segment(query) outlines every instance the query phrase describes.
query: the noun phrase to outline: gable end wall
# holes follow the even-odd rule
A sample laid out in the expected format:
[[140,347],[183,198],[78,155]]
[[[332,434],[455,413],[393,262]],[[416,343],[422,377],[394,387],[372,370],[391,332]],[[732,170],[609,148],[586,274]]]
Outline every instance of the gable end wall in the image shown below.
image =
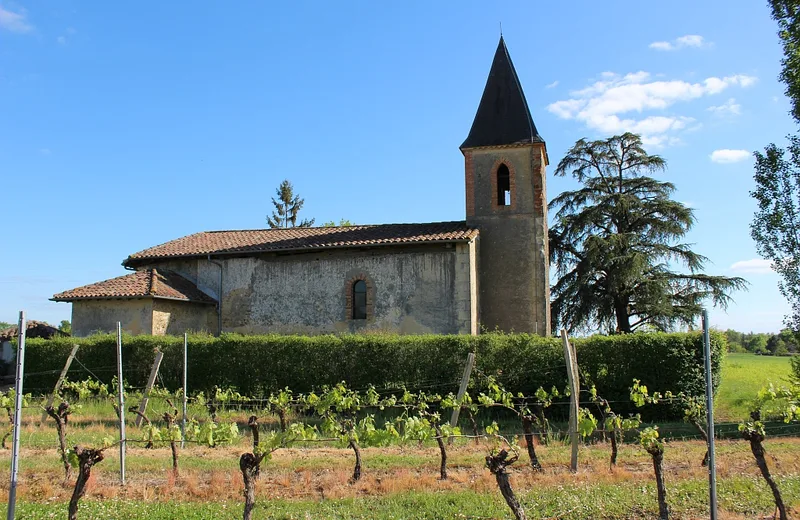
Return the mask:
[[153,299],[136,299],[81,300],[72,302],[72,334],[77,337],[85,337],[97,332],[115,333],[117,322],[121,322],[123,331],[134,335],[145,334],[152,334],[153,328],[152,318],[153,310]]

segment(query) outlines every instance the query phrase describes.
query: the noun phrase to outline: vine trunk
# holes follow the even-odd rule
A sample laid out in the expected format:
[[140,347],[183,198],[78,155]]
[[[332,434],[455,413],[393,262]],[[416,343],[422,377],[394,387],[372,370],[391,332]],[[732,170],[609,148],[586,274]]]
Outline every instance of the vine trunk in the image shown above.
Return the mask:
[[756,431],[747,431],[742,435],[749,441],[750,446],[758,467],[763,477],[769,486],[773,494],[774,500],[779,513],[779,520],[788,520],[786,509],[779,489],[769,471],[765,457],[765,450],[763,446],[764,435]]
[[516,456],[508,458],[508,452],[504,449],[495,455],[488,455],[486,458],[486,464],[491,473],[495,475],[496,481],[501,493],[507,504],[515,516],[516,520],[528,520],[525,512],[515,495],[509,481],[509,477],[506,468],[512,464],[517,460]]
[[71,466],[67,458],[66,429],[68,418],[70,412],[68,403],[62,402],[56,410],[51,405],[46,408],[47,414],[56,421],[56,426],[59,442],[59,449],[62,462],[65,472],[65,480],[69,480],[71,476]]
[[243,453],[240,458],[240,468],[243,478],[245,503],[243,513],[243,520],[252,520],[252,514],[255,504],[255,482],[257,474],[263,455],[255,455],[252,453]]
[[669,520],[670,516],[670,511],[666,499],[666,489],[664,481],[663,468],[663,447],[660,446],[647,449],[652,458],[657,488],[657,493],[659,508],[659,520]]
[[[259,427],[256,415],[249,416],[248,425],[251,431],[253,440],[253,453],[258,453],[259,439]],[[260,474],[260,463],[257,463],[254,473],[256,477]]]
[[80,446],[75,446],[74,450],[79,462],[78,467],[78,475],[68,509],[68,520],[77,520],[78,503],[85,493],[87,483],[90,477],[92,467],[104,459],[103,450],[99,449],[84,448]]
[[[701,435],[705,442],[708,447],[709,441],[708,434],[706,430],[698,420],[693,420],[692,422]],[[708,448],[705,452],[704,457],[700,465],[707,468],[709,461],[709,452]]]
[[350,482],[357,482],[361,478],[362,470],[362,466],[360,450],[358,444],[354,439],[350,439],[349,443],[349,447],[354,450],[356,460],[352,477]]
[[441,457],[440,468],[440,476],[441,480],[446,480],[448,479],[446,466],[447,462],[447,455],[445,445],[443,441],[443,434],[440,426],[438,421],[434,421],[433,425],[436,433],[436,440],[439,447]]
[[541,472],[543,469],[539,461],[535,451],[533,428],[533,417],[528,415],[522,415],[522,423],[527,452],[531,462],[531,466],[534,471]]
[[611,450],[610,467],[615,467],[617,462],[618,452],[618,444],[619,428],[614,427],[611,433],[610,439],[611,441]]

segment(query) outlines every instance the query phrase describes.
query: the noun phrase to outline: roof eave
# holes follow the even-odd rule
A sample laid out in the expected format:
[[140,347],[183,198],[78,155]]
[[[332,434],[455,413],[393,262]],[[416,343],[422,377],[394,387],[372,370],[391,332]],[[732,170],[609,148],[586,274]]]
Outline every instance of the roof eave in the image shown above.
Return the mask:
[[216,305],[217,301],[198,300],[163,296],[149,295],[129,295],[127,296],[94,296],[78,297],[50,298],[49,301],[71,303],[75,301],[100,300],[119,300],[156,299],[176,301],[191,303],[197,303],[209,305]]
[[499,148],[509,148],[531,146],[541,144],[546,150],[546,145],[545,141],[541,140],[526,140],[522,141],[518,141],[513,143],[489,145],[466,145],[462,144],[459,148],[462,152],[466,150],[486,149]]

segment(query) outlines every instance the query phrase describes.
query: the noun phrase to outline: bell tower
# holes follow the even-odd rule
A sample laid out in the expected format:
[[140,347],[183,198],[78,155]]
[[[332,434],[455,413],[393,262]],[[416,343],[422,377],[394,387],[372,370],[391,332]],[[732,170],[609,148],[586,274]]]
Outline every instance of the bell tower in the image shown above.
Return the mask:
[[548,159],[545,142],[538,132],[530,114],[527,102],[504,40],[501,36],[477,112],[468,136],[460,148],[465,158],[466,208],[466,221],[468,225],[479,229],[478,281],[480,325],[486,331],[524,332],[550,336],[549,255],[546,192],[546,169]]

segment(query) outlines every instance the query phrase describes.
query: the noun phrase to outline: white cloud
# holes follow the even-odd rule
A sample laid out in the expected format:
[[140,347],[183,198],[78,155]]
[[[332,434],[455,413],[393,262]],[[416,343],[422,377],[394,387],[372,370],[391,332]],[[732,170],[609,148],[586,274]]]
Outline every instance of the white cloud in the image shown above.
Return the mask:
[[652,136],[642,135],[642,143],[647,146],[651,146],[655,147],[662,148],[669,146],[676,146],[684,143],[681,138],[673,136],[666,136],[662,135]]
[[721,149],[715,150],[709,156],[712,162],[723,164],[735,163],[746,160],[752,156],[750,151],[739,149]]
[[40,154],[43,155],[47,156],[52,154],[52,153],[51,149],[47,148],[40,148],[39,151]]
[[704,38],[699,35],[686,35],[679,37],[675,40],[677,45],[681,46],[694,47],[702,47],[705,43]]
[[0,5],[0,29],[4,29],[11,32],[20,33],[26,33],[32,31],[33,27],[26,19],[26,13],[23,9],[19,12],[15,12],[5,9]]
[[666,51],[673,50],[673,46],[670,42],[664,41],[658,41],[650,44],[649,47],[653,49]]
[[559,81],[557,80],[551,83],[546,85],[545,88],[549,89],[554,88],[559,85]]
[[61,45],[65,45],[67,41],[67,40],[65,36],[59,36],[57,39],[57,43]]
[[750,260],[738,261],[730,266],[730,270],[732,271],[749,274],[768,274],[772,272],[771,261],[763,259],[752,259]]
[[714,114],[720,116],[733,115],[741,115],[741,105],[736,102],[735,98],[729,98],[724,104],[715,106],[711,106],[706,109]]
[[671,42],[667,41],[657,41],[650,44],[649,47],[656,50],[665,51],[670,51],[677,50],[688,47],[699,48],[705,47],[709,45],[701,35],[685,35],[675,39]]
[[686,116],[669,114],[623,116],[630,113],[641,114],[646,111],[664,111],[676,103],[689,101],[705,96],[718,94],[732,87],[746,87],[755,83],[757,78],[744,75],[735,75],[723,77],[710,77],[695,83],[678,80],[654,80],[649,72],[640,71],[623,75],[603,71],[599,80],[584,88],[570,93],[570,99],[556,101],[547,107],[550,112],[563,119],[573,119],[584,123],[587,127],[605,134],[629,131],[641,134],[644,141],[659,145],[669,144],[675,132],[686,129],[695,119]]
[[577,111],[583,106],[584,102],[578,99],[572,99],[568,100],[558,101],[553,103],[547,107],[550,112],[563,119],[572,119]]

